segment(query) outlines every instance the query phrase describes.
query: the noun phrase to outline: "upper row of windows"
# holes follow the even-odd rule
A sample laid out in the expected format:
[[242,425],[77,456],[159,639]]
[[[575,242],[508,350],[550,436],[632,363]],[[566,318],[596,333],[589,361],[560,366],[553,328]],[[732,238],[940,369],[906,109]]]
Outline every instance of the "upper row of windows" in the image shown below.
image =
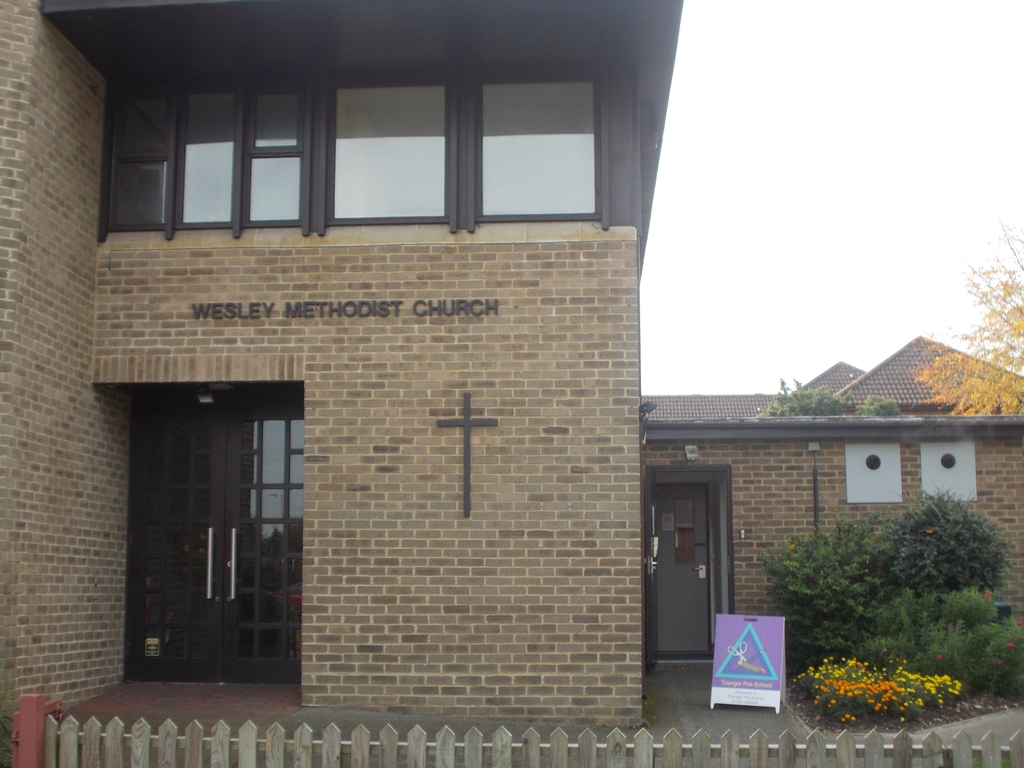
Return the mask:
[[[323,188],[314,198],[324,202],[328,224],[386,219],[446,220],[449,205],[449,122],[445,86],[340,88],[333,93],[334,108],[326,110],[326,156],[316,161],[311,150],[314,117],[307,92],[274,90],[243,95],[232,92],[198,92],[176,99],[167,96],[122,98],[115,107],[109,226],[111,230],[166,229],[169,218],[177,227],[295,226],[301,222],[316,178]],[[549,216],[589,217],[597,210],[594,99],[592,82],[485,84],[481,90],[475,173],[479,187],[476,209],[484,217]]]

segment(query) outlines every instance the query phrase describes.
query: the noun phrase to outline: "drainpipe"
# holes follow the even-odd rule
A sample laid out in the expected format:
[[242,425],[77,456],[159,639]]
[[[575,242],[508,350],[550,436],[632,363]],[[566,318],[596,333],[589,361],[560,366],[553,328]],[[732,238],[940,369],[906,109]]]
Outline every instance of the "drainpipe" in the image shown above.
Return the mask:
[[820,522],[819,487],[818,472],[816,464],[816,458],[817,454],[820,450],[820,443],[811,441],[808,445],[808,451],[812,453],[814,464],[812,475],[813,481],[813,521],[815,529],[819,528]]

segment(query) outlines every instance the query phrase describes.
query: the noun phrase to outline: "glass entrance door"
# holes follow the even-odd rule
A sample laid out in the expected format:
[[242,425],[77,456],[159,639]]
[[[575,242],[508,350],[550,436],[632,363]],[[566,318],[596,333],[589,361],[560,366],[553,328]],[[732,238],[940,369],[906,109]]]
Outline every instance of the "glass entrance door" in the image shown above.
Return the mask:
[[199,404],[195,388],[163,388],[133,393],[132,472],[128,575],[126,675],[134,679],[177,681],[256,682],[299,682],[301,653],[303,466],[304,429],[301,388],[276,386],[241,387],[213,392],[214,403]]

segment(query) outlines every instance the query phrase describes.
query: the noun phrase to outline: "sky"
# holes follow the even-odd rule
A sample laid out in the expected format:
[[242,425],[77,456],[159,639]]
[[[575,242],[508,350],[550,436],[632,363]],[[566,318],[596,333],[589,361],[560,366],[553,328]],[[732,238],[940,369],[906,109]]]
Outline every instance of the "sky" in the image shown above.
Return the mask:
[[999,254],[1002,225],[1024,226],[1024,1],[980,0],[970,3],[939,0],[684,0],[681,30],[641,287],[642,393],[647,394],[777,393],[780,379],[807,381],[840,360],[869,370],[918,335],[925,335],[956,346],[958,337],[978,322],[978,314],[965,290],[965,272]]

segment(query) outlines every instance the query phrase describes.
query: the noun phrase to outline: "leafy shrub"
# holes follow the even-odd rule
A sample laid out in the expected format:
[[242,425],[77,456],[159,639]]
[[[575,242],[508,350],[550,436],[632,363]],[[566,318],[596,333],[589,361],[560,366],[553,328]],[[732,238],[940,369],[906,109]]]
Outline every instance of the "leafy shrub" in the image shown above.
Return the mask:
[[887,552],[885,539],[876,533],[877,519],[841,519],[831,532],[822,526],[803,536],[791,538],[785,548],[763,555],[762,560],[769,582],[768,595],[784,612],[787,624],[787,659],[791,669],[803,668],[828,656],[848,654],[875,631],[874,617],[878,607],[884,603]]
[[946,670],[962,679],[969,690],[976,693],[1021,694],[1024,671],[1024,633],[1019,619],[1016,623],[1010,620],[996,621],[996,610],[992,603],[990,593],[982,594],[972,589],[948,595],[939,621],[927,626],[923,631],[920,651],[915,661],[917,668],[924,670]]
[[868,663],[881,668],[891,666],[897,660],[914,660],[920,655],[923,632],[929,627],[940,622],[944,603],[943,597],[934,593],[918,596],[908,589],[895,592],[875,612],[875,630],[860,647],[849,652]]
[[772,404],[760,413],[758,417],[832,416],[844,414],[848,406],[848,396],[836,397],[828,387],[805,389],[799,381],[794,380],[794,388],[790,388],[784,380],[780,380],[780,391],[776,394]]
[[948,675],[963,682],[965,689],[973,693],[1024,694],[1024,619],[996,621],[996,611],[989,594],[971,589],[945,595],[929,594],[918,596],[907,590],[899,594],[877,613],[878,635],[866,640],[857,653],[858,657],[879,668],[902,665],[921,674]]
[[955,592],[966,588],[993,589],[999,586],[1009,563],[1009,544],[993,522],[970,509],[968,502],[947,493],[920,496],[904,513],[889,524],[887,534],[892,543],[891,578],[896,585],[912,589],[919,594],[930,592]]
[[873,713],[898,717],[902,720],[919,717],[924,707],[937,707],[961,694],[961,683],[947,675],[923,675],[911,672],[898,665],[893,670],[878,669],[865,662],[852,659],[836,662],[830,658],[816,668],[812,667],[795,679],[812,696],[819,711],[832,716],[842,722],[852,722],[865,713]]
[[983,595],[975,589],[967,589],[946,595],[941,613],[942,621],[948,626],[956,626],[965,630],[973,630],[993,623],[996,619],[997,611],[995,606],[992,602],[990,593]]
[[875,417],[896,417],[902,414],[896,401],[876,395],[869,395],[864,402],[855,409],[858,416]]

